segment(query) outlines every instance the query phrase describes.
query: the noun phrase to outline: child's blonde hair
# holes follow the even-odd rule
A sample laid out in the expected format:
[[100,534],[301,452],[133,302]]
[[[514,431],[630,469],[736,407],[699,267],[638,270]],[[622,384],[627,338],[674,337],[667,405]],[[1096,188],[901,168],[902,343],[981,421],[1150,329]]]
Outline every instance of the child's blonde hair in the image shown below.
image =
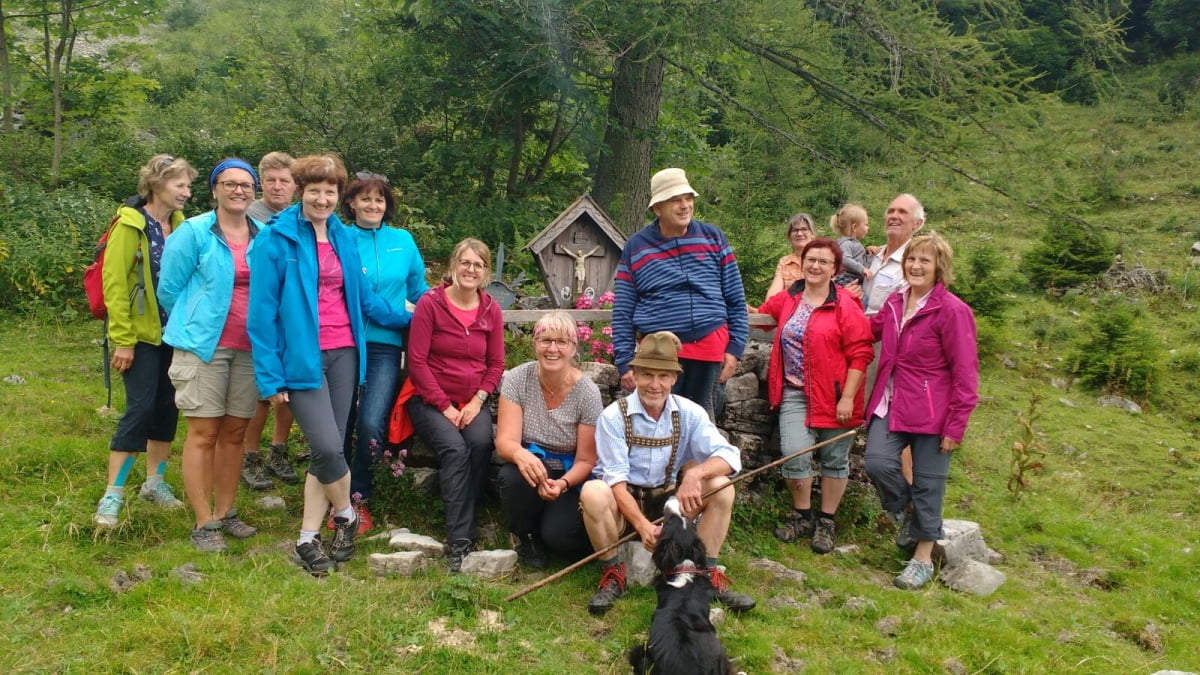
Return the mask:
[[830,226],[832,230],[841,236],[852,236],[852,232],[855,226],[868,220],[868,215],[865,209],[860,205],[851,203],[845,205],[835,214],[831,217]]

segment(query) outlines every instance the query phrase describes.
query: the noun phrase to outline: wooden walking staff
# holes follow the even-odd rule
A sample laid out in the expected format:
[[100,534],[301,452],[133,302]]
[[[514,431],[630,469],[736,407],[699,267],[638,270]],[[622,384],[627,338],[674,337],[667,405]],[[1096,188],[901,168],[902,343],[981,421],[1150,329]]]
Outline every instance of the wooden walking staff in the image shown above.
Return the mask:
[[[514,600],[551,583],[638,536],[636,531],[620,538],[612,544],[541,580],[518,591],[505,598],[506,602]],[[856,428],[801,450],[746,473],[737,476],[729,482],[702,495],[705,499],[719,491],[779,466],[791,460],[810,453],[820,448],[857,433]],[[661,517],[652,523],[658,525],[663,521]]]

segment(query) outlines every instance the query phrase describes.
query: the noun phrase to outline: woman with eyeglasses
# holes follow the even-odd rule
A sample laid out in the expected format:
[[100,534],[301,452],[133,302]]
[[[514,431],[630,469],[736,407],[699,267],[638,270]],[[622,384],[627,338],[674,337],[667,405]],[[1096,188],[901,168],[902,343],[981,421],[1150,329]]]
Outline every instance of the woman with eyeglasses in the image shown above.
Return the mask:
[[[817,238],[803,247],[800,256],[804,276],[765,302],[758,312],[772,316],[778,325],[768,367],[768,401],[779,413],[781,452],[785,456],[839,435],[862,424],[864,404],[863,376],[873,357],[873,334],[859,302],[850,292],[831,282],[842,261],[842,251],[832,239]],[[811,550],[826,555],[835,546],[835,515],[848,484],[851,436],[784,464],[781,471],[791,496],[793,509],[775,535],[784,542],[811,537]],[[819,509],[814,510],[811,503],[814,460],[820,464],[821,498]]]
[[787,236],[792,252],[782,257],[777,264],[775,275],[766,294],[766,300],[788,288],[797,280],[804,276],[803,266],[801,262],[801,251],[815,236],[813,217],[806,213],[796,213],[787,221]]
[[499,473],[499,494],[507,514],[509,531],[518,537],[519,564],[532,570],[546,567],[547,549],[567,555],[589,550],[589,542],[579,506],[579,486],[590,478],[596,462],[595,425],[603,407],[599,388],[576,367],[578,337],[575,321],[563,310],[545,313],[533,327],[534,361],[522,364],[509,371],[502,382],[497,412],[496,453],[505,463]]
[[[305,478],[303,516],[294,554],[299,564],[313,576],[323,575],[354,556],[358,522],[350,497],[350,474],[343,447],[353,392],[365,377],[366,361],[364,317],[388,328],[399,329],[409,324],[410,313],[375,294],[363,272],[355,236],[335,214],[348,177],[343,163],[334,154],[298,158],[291,167],[300,195],[300,203],[283,210],[259,235],[252,250],[250,299],[257,316],[248,326],[259,393],[276,403],[287,402],[311,447],[311,458]],[[331,505],[334,511],[335,531],[327,549],[320,540],[318,532]]]
[[[377,173],[358,172],[346,191],[343,201],[343,211],[350,221],[349,229],[355,236],[363,270],[371,289],[397,307],[405,306],[406,301],[415,304],[428,288],[425,264],[412,236],[407,230],[388,225],[396,211],[396,197],[386,177]],[[351,464],[351,495],[358,517],[358,535],[364,534],[374,526],[368,505],[373,489],[373,464],[382,454],[389,416],[400,389],[400,370],[403,347],[402,331],[381,325],[367,317],[365,321],[366,356],[366,379],[357,393],[357,406],[352,406],[344,448],[347,459]],[[333,529],[331,520],[326,526]]]
[[169,374],[175,389],[175,402],[188,423],[182,458],[184,486],[196,520],[190,539],[196,548],[206,553],[227,551],[224,534],[243,540],[257,533],[257,529],[241,520],[234,504],[243,457],[245,429],[258,403],[247,326],[250,273],[246,256],[261,225],[247,215],[259,179],[250,163],[238,158],[226,158],[214,167],[207,182],[217,205],[212,211],[187,219],[167,241],[163,255],[158,300],[169,316],[162,340],[175,347]]
[[156,294],[164,245],[173,229],[184,220],[182,209],[191,195],[190,187],[197,173],[186,160],[166,154],[154,155],[139,171],[137,194],[118,209],[116,221],[111,226],[103,255],[102,285],[107,313],[107,340],[115,347],[110,366],[121,374],[126,394],[126,408],[111,439],[108,463],[108,484],[92,519],[99,528],[113,528],[118,524],[126,480],[138,454],[145,453],[147,461],[146,478],[137,496],[161,507],[175,509],[184,506],[163,479],[171,443],[175,437],[178,415],[168,371],[173,349],[161,339],[165,316],[158,304]]
[[497,390],[504,365],[504,345],[501,309],[483,289],[490,279],[490,251],[484,243],[470,237],[458,243],[453,250],[443,284],[429,290],[417,303],[412,322],[408,352],[409,375],[416,393],[405,405],[414,429],[439,455],[441,496],[444,501],[450,573],[459,573],[463,559],[473,549],[477,535],[475,508],[483,493],[487,470],[494,447],[491,415],[486,405],[489,396]]

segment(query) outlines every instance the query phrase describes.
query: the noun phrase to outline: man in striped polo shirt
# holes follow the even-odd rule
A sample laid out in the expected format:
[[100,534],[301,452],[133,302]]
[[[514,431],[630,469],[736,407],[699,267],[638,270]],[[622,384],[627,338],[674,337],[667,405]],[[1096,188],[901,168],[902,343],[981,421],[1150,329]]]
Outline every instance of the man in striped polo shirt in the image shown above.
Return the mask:
[[663,330],[675,333],[683,343],[678,356],[683,370],[672,391],[702,405],[711,420],[715,421],[713,394],[716,384],[733,376],[748,339],[748,321],[743,284],[734,254],[726,235],[716,226],[693,219],[695,193],[682,169],[668,167],[651,177],[651,198],[648,207],[657,217],[647,226],[630,237],[623,249],[616,273],[613,312],[613,340],[615,360],[624,390],[631,391],[636,387],[630,366],[639,336]]

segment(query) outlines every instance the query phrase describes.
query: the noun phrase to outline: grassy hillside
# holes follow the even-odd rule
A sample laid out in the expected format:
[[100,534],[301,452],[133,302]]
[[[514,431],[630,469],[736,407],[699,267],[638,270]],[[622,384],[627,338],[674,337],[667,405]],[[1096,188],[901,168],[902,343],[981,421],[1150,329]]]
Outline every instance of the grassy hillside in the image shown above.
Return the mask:
[[[770,536],[784,499],[773,489],[759,505],[739,508],[724,561],[739,588],[758,597],[759,609],[719,626],[725,644],[745,672],[1147,672],[1162,669],[1200,670],[1200,549],[1200,378],[1198,291],[1187,248],[1200,237],[1200,141],[1196,115],[1174,116],[1143,100],[1091,109],[1056,107],[1043,110],[1044,141],[1023,156],[1035,166],[1043,153],[1062,153],[1069,171],[1045,171],[1042,183],[1021,188],[1046,206],[1106,227],[1128,260],[1166,271],[1173,290],[1152,297],[1132,296],[1163,348],[1164,369],[1140,417],[1096,405],[1097,392],[1069,383],[1072,350],[1107,307],[1094,290],[1055,300],[1018,288],[1006,319],[990,327],[980,406],[953,466],[945,515],[981,522],[988,545],[1003,554],[1008,581],[993,597],[981,599],[934,586],[907,594],[889,584],[902,563],[869,495],[852,498],[840,524],[839,544],[857,543],[858,553],[821,557]],[[286,558],[299,518],[300,490],[283,489],[287,513],[262,513],[244,493],[238,507],[263,532],[222,556],[197,555],[187,540],[190,514],[158,512],[135,499],[112,534],[96,535],[89,520],[102,489],[107,442],[115,421],[95,412],[103,402],[97,324],[57,326],[7,321],[0,328],[0,375],[20,374],[26,384],[0,383],[0,513],[9,526],[0,531],[0,618],[5,624],[0,667],[11,671],[284,672],[402,670],[418,672],[625,672],[624,650],[644,636],[653,607],[652,592],[637,589],[603,620],[583,609],[597,576],[589,569],[507,605],[502,598],[538,578],[529,574],[495,584],[447,576],[439,564],[413,579],[376,579],[367,571],[366,554],[384,547],[368,541],[343,572],[315,582]],[[908,167],[896,186],[860,186],[864,201],[882,205],[898,190],[912,190],[927,202],[932,227],[948,234],[961,254],[986,241],[1003,251],[1007,272],[1023,273],[1022,258],[1049,218],[938,170]],[[1048,454],[1020,502],[1008,493],[1010,447],[1032,396],[1039,396],[1037,429]],[[803,587],[748,568],[749,560],[768,557],[809,574]],[[110,588],[115,573],[142,565],[153,575],[124,592]],[[386,515],[393,526],[426,526],[424,509]],[[171,575],[171,569],[193,561],[204,579],[191,585]],[[1013,158],[996,158],[991,171],[999,178]],[[181,488],[176,455],[167,476]],[[138,485],[144,468],[139,462],[130,485]]]

